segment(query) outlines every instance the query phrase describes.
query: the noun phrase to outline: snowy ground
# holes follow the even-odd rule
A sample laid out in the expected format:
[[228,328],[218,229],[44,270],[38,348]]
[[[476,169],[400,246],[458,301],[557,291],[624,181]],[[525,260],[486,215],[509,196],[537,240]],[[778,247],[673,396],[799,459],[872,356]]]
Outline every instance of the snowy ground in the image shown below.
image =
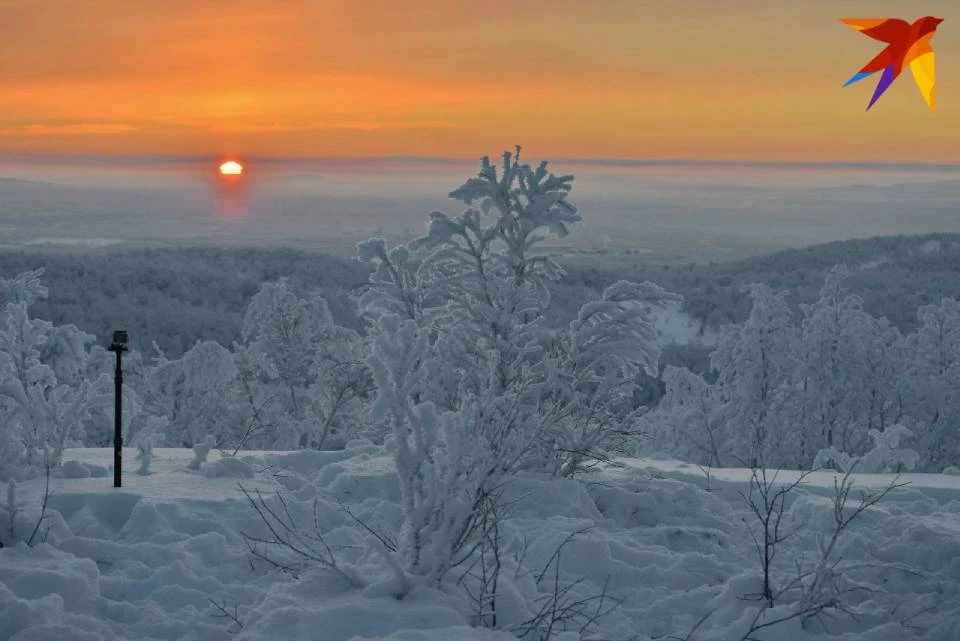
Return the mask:
[[[65,478],[52,478],[51,516],[44,525],[46,544],[0,549],[0,639],[14,641],[91,641],[104,639],[271,640],[508,641],[512,633],[470,627],[470,613],[454,590],[417,589],[404,601],[351,587],[321,571],[303,570],[297,578],[253,561],[240,532],[257,533],[262,525],[241,491],[284,492],[294,517],[312,527],[315,518],[336,553],[371,575],[378,571],[370,556],[358,549],[356,529],[341,503],[374,529],[395,533],[401,517],[390,457],[379,447],[361,444],[342,452],[253,453],[226,464],[214,453],[198,472],[184,469],[193,454],[187,450],[157,449],[151,476],[139,476],[130,450],[122,489],[112,489],[112,476],[100,476],[112,458],[110,449],[70,450]],[[747,516],[741,496],[749,474],[743,470],[713,470],[708,477],[700,468],[676,462],[643,459],[584,475],[579,481],[521,478],[509,484],[510,516],[503,529],[505,555],[515,567],[503,579],[499,624],[508,629],[523,619],[537,588],[528,568],[538,572],[568,534],[590,527],[562,548],[560,582],[565,585],[583,579],[574,592],[588,597],[604,587],[622,603],[588,639],[688,639],[692,641],[735,641],[741,638],[758,605],[748,595],[757,591],[759,565],[742,517]],[[904,475],[909,483],[857,520],[841,546],[845,564],[858,565],[847,573],[862,585],[849,596],[856,617],[841,615],[804,629],[795,621],[761,630],[755,637],[766,641],[960,639],[960,476]],[[786,522],[801,529],[779,552],[778,565],[783,574],[813,558],[816,534],[830,531],[833,474],[819,473],[810,477],[792,505]],[[43,480],[19,484],[18,500],[25,503],[13,534],[24,539],[35,521]],[[857,485],[880,488],[890,482],[889,476],[863,475]],[[0,540],[11,541],[7,511],[0,509]],[[574,641],[580,634],[553,635],[554,641]],[[212,598],[239,621],[226,617]],[[694,634],[687,633],[709,612]]]

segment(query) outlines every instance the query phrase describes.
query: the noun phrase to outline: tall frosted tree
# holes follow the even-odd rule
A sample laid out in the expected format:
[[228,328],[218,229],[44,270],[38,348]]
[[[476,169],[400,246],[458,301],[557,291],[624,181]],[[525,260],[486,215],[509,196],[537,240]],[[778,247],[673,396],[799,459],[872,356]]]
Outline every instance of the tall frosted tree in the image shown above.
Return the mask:
[[0,475],[27,476],[43,465],[57,466],[60,462],[65,448],[82,442],[85,421],[104,403],[108,382],[105,376],[90,378],[84,376],[89,360],[89,346],[94,337],[71,326],[56,327],[46,321],[30,318],[27,306],[48,294],[40,283],[41,269],[7,280],[0,280],[0,414],[5,434],[0,445]]
[[234,349],[239,369],[233,390],[239,397],[238,428],[253,436],[248,442],[271,448],[325,448],[333,438],[342,440],[358,429],[363,419],[361,398],[366,396],[370,383],[366,366],[362,339],[356,331],[336,325],[325,299],[318,295],[303,297],[296,295],[285,282],[264,284],[250,302],[245,314],[239,343]]
[[392,433],[404,499],[402,564],[409,576],[440,578],[482,534],[479,516],[506,476],[526,467],[570,476],[586,462],[607,456],[632,428],[633,392],[638,373],[655,371],[659,350],[652,310],[680,299],[651,284],[617,283],[581,309],[577,318],[564,332],[549,328],[544,321],[551,305],[547,284],[564,273],[540,245],[549,233],[562,238],[581,217],[569,200],[573,177],[550,174],[544,162],[535,167],[521,163],[518,154],[505,153],[499,167],[484,157],[479,174],[449,194],[465,208],[459,216],[431,213],[427,234],[404,247],[389,249],[380,238],[360,244],[358,257],[374,266],[362,303],[372,323],[375,344],[369,360],[378,395],[374,417]]
[[10,279],[0,279],[0,309],[10,304],[25,303],[29,305],[38,300],[45,299],[48,295],[48,288],[42,284],[42,278],[45,272],[44,267],[21,273]]
[[611,454],[628,452],[640,433],[640,418],[648,408],[637,405],[635,398],[641,387],[642,374],[652,378],[657,375],[660,352],[658,335],[653,318],[655,310],[679,303],[681,298],[651,283],[637,284],[620,280],[603,291],[601,299],[583,304],[577,317],[555,343],[558,348],[547,364],[551,369],[551,384],[544,387],[545,394],[540,407],[548,407],[552,425],[545,443],[552,451],[554,474],[569,476],[584,462],[602,459]]
[[868,434],[874,430],[882,433],[901,422],[905,415],[905,400],[909,392],[909,385],[904,384],[903,376],[908,367],[908,354],[905,338],[898,329],[885,318],[877,318],[863,314],[860,333],[863,365],[862,370],[859,411]]
[[862,303],[859,297],[848,295],[845,286],[850,271],[844,266],[836,266],[827,276],[818,300],[814,304],[801,306],[804,316],[801,331],[801,348],[798,352],[800,363],[799,375],[802,379],[804,403],[799,417],[807,441],[846,451],[856,445],[856,402],[852,394],[851,385],[863,366],[859,345],[859,337],[852,330],[859,325]]
[[720,397],[718,387],[710,384],[701,376],[685,368],[667,365],[661,377],[665,385],[665,393],[656,409],[643,418],[656,450],[667,452],[682,459],[717,467],[734,463],[728,450],[728,433],[723,429]]
[[906,371],[909,387],[908,411],[912,418],[914,430],[924,466],[939,472],[946,467],[960,465],[960,302],[952,299],[943,299],[939,305],[927,305],[917,310],[921,326],[906,339],[910,362]]
[[198,342],[180,358],[173,360],[160,356],[155,364],[148,368],[142,391],[142,400],[148,413],[168,420],[165,437],[166,444],[173,447],[191,447],[205,440],[207,436],[212,436],[221,443],[229,427],[227,389],[238,372],[231,352],[214,341]]
[[849,268],[839,264],[827,274],[817,302],[800,306],[804,315],[797,355],[801,397],[795,420],[804,437],[799,445],[802,463],[809,466],[818,448],[833,448],[851,455],[861,455],[872,447],[871,429],[882,431],[897,422],[901,415],[899,397],[901,385],[896,381],[901,365],[902,337],[885,319],[878,319],[863,310],[862,298],[848,292]]
[[605,292],[601,300],[588,303],[565,333],[550,329],[544,321],[550,307],[549,282],[561,278],[563,270],[541,246],[549,233],[562,238],[581,217],[569,199],[573,177],[550,174],[545,162],[534,167],[520,162],[519,153],[505,153],[499,167],[484,157],[479,174],[449,194],[465,208],[459,216],[432,212],[426,235],[401,248],[388,250],[379,238],[359,245],[359,257],[375,266],[363,304],[376,314],[393,313],[428,330],[433,348],[443,355],[430,366],[439,369],[419,397],[433,401],[440,410],[456,411],[467,404],[478,407],[476,431],[492,436],[489,442],[509,470],[524,465],[547,467],[561,474],[571,474],[583,460],[599,455],[623,437],[624,423],[632,420],[624,411],[638,372],[653,370],[660,354],[651,310],[679,299],[654,285],[619,283]]
[[721,406],[719,410],[724,428],[724,436],[734,460],[747,466],[762,462],[771,466],[795,463],[791,450],[796,434],[791,434],[792,425],[788,423],[793,397],[791,388],[795,369],[794,355],[797,342],[796,330],[792,323],[791,312],[782,292],[776,292],[764,285],[754,284],[748,288],[754,304],[750,315],[743,325],[726,327],[711,358],[711,367],[719,373],[717,383]]

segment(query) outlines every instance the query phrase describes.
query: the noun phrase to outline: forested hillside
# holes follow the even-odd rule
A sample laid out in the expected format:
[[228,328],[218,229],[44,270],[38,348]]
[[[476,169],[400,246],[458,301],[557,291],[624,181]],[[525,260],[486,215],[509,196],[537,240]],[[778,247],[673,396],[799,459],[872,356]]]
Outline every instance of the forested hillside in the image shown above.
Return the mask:
[[[33,315],[57,324],[71,323],[101,339],[117,326],[129,328],[134,346],[148,352],[154,340],[169,356],[178,356],[199,340],[214,340],[227,346],[239,337],[243,309],[262,284],[286,277],[294,291],[324,294],[338,323],[361,331],[349,298],[365,283],[369,269],[355,260],[300,251],[194,247],[67,255],[20,252],[0,252],[0,274],[7,277],[43,266],[50,298],[34,303]],[[566,324],[580,304],[620,278],[654,282],[685,297],[682,310],[701,322],[703,330],[717,330],[726,323],[741,323],[748,317],[752,303],[745,287],[755,282],[788,292],[787,299],[796,313],[798,304],[815,301],[828,271],[836,264],[846,264],[853,270],[847,287],[863,299],[865,312],[886,318],[902,332],[917,329],[916,309],[947,297],[960,298],[960,236],[953,233],[916,236],[883,237],[834,243],[770,254],[728,263],[694,264],[682,266],[643,263],[637,254],[559,259],[568,272],[560,282],[552,284],[555,324]],[[703,365],[706,358],[695,348],[667,348],[663,357],[672,364]]]
[[796,313],[798,303],[809,303],[816,300],[826,274],[836,264],[847,264],[853,272],[848,283],[850,290],[863,298],[865,310],[875,316],[883,316],[902,331],[911,331],[918,326],[916,311],[922,305],[937,303],[944,297],[957,297],[960,293],[960,234],[929,234],[914,236],[892,236],[830,243],[799,249],[792,249],[726,263],[692,264],[686,266],[642,264],[638,257],[604,258],[611,263],[605,266],[582,266],[570,270],[566,283],[577,282],[596,288],[619,278],[648,279],[684,296],[683,310],[703,323],[703,329],[716,330],[728,323],[742,323],[750,314],[751,300],[745,287],[754,283],[762,283],[774,289],[787,291],[787,299]]
[[34,302],[30,312],[37,317],[58,324],[72,324],[104,341],[116,327],[128,329],[134,348],[149,353],[155,341],[166,354],[178,357],[199,340],[213,340],[227,346],[239,338],[243,311],[262,283],[286,278],[295,290],[325,295],[335,320],[350,327],[358,325],[347,294],[365,282],[367,268],[353,260],[290,250],[229,249],[211,248],[158,249],[70,255],[18,252],[0,253],[0,275],[8,277],[44,266],[44,282],[51,296]]

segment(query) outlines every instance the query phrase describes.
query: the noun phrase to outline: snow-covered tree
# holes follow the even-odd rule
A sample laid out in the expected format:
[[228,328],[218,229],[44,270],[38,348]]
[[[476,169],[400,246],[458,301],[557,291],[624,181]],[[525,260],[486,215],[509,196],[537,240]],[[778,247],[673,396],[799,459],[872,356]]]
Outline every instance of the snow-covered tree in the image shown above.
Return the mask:
[[419,269],[420,265],[413,263],[411,252],[407,247],[402,245],[388,250],[385,241],[381,238],[373,238],[358,244],[358,261],[373,265],[373,271],[369,278],[369,282],[360,298],[360,308],[370,319],[375,319],[382,314],[396,314],[403,318],[417,320],[421,318],[423,310],[428,304],[425,300],[430,289],[424,281],[426,275]]
[[[797,428],[803,432],[800,455],[803,465],[808,465],[816,450],[822,447],[833,448],[852,454],[859,454],[869,447],[868,431],[872,428],[871,420],[888,421],[892,406],[891,390],[877,375],[889,370],[881,363],[893,348],[897,337],[862,309],[862,299],[848,292],[846,284],[850,275],[850,269],[840,264],[828,273],[818,301],[811,305],[800,305],[804,315],[797,354],[802,395],[796,414]],[[879,371],[869,370],[880,365]]]
[[883,432],[902,421],[905,415],[904,400],[909,388],[902,380],[908,357],[904,335],[885,318],[878,318],[863,314],[864,321],[859,332],[862,354],[862,375],[859,413],[868,430],[876,430]]
[[143,402],[148,413],[160,417],[166,417],[169,421],[164,440],[169,446],[182,447],[193,447],[209,435],[222,440],[229,428],[228,389],[237,372],[231,352],[212,340],[198,343],[178,359],[171,360],[159,355],[156,364],[148,368],[142,392]]
[[237,424],[241,432],[253,438],[242,438],[249,447],[253,443],[272,448],[325,448],[334,440],[342,441],[360,428],[364,416],[362,399],[366,397],[370,383],[364,359],[364,344],[358,332],[335,324],[325,299],[319,295],[303,298],[293,293],[285,282],[264,284],[258,294],[251,300],[244,318],[240,343],[235,348],[238,375],[234,388],[242,411]]
[[597,300],[585,304],[569,327],[560,332],[543,322],[551,304],[547,283],[560,277],[562,270],[539,246],[548,232],[562,237],[581,216],[567,199],[573,177],[549,174],[544,163],[535,168],[520,163],[518,155],[505,153],[500,168],[483,159],[480,174],[449,195],[466,207],[459,217],[433,212],[427,234],[406,247],[389,250],[379,238],[359,245],[359,257],[375,265],[363,304],[373,324],[373,346],[369,362],[378,393],[373,418],[390,430],[402,492],[404,511],[397,593],[412,580],[440,580],[449,569],[467,558],[483,528],[485,509],[503,479],[521,469],[534,468],[560,475],[573,474],[584,462],[608,456],[634,429],[634,391],[640,372],[655,373],[659,355],[658,338],[652,318],[655,309],[680,300],[652,284],[615,283]]
[[0,294],[5,302],[0,310],[0,418],[5,434],[0,443],[0,475],[27,476],[43,465],[58,466],[66,447],[82,441],[84,423],[106,399],[107,377],[90,378],[82,375],[86,370],[89,354],[87,346],[94,338],[72,326],[54,327],[50,322],[29,318],[28,304],[46,295],[46,289],[38,283],[42,270],[21,274],[13,280],[0,280]]
[[755,284],[748,288],[754,304],[751,313],[744,325],[727,327],[711,357],[711,366],[720,373],[717,382],[719,398],[722,404],[720,412],[726,444],[736,462],[749,465],[761,460],[770,466],[798,465],[794,459],[797,435],[790,432],[792,425],[788,422],[795,368],[796,331],[791,322],[791,312],[782,292],[775,292],[766,286]]
[[656,409],[643,418],[656,450],[667,452],[681,459],[717,467],[733,462],[728,457],[726,434],[722,429],[718,388],[710,384],[702,377],[683,367],[667,366],[661,376],[667,390]]
[[553,364],[555,372],[545,387],[545,397],[554,404],[549,413],[553,427],[545,433],[545,445],[553,450],[554,473],[565,476],[570,475],[585,461],[598,460],[615,451],[624,452],[639,433],[638,418],[648,408],[636,406],[634,399],[641,383],[641,373],[656,377],[660,352],[658,332],[654,324],[653,313],[664,306],[680,303],[680,298],[651,283],[637,284],[620,280],[604,291],[600,300],[584,304],[576,318],[558,342],[559,354]]
[[374,263],[375,270],[364,300],[365,308],[406,317],[426,329],[438,357],[431,366],[438,368],[419,400],[432,400],[439,410],[458,411],[465,406],[478,407],[476,431],[487,434],[489,443],[510,466],[544,466],[561,474],[573,473],[582,461],[610,449],[633,424],[628,401],[638,372],[653,370],[659,354],[651,318],[652,308],[678,300],[655,286],[620,283],[609,289],[600,301],[588,303],[577,320],[562,335],[544,323],[550,304],[548,285],[564,273],[539,245],[550,232],[562,238],[581,217],[568,199],[573,177],[550,174],[544,162],[535,168],[521,163],[518,154],[505,153],[500,167],[483,158],[480,173],[449,195],[466,207],[458,217],[434,211],[426,235],[401,248],[388,251],[379,238],[359,245],[360,258]]
[[[399,316],[392,314],[380,318],[381,329],[370,358],[370,366],[379,392],[372,417],[377,421],[382,421],[389,429],[396,452],[394,456],[399,479],[404,518],[399,541],[400,560],[409,575],[431,581],[438,580],[445,564],[449,564],[455,553],[454,530],[463,529],[471,512],[455,509],[470,489],[461,482],[445,451],[447,444],[434,403],[415,401],[425,387],[426,360],[430,357],[430,348],[426,331],[418,328],[413,320],[402,321]],[[399,594],[409,590],[410,585],[398,585],[395,590]]]
[[43,285],[41,279],[45,271],[44,267],[21,273],[11,279],[0,279],[0,309],[12,304],[23,303],[28,306],[38,300],[45,299],[48,295],[48,288]]
[[904,377],[908,382],[908,411],[913,420],[916,441],[925,467],[938,471],[948,466],[960,464],[960,303],[952,299],[943,299],[939,305],[928,305],[918,309],[918,317],[923,325],[906,339],[909,360]]

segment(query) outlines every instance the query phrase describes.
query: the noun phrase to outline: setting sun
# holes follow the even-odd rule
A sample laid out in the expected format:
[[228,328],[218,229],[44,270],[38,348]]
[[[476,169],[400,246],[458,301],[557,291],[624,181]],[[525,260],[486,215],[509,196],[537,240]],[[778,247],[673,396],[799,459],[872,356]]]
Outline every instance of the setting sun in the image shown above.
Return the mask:
[[244,172],[244,166],[240,163],[234,160],[230,160],[222,163],[219,167],[220,174],[224,176],[241,176]]

